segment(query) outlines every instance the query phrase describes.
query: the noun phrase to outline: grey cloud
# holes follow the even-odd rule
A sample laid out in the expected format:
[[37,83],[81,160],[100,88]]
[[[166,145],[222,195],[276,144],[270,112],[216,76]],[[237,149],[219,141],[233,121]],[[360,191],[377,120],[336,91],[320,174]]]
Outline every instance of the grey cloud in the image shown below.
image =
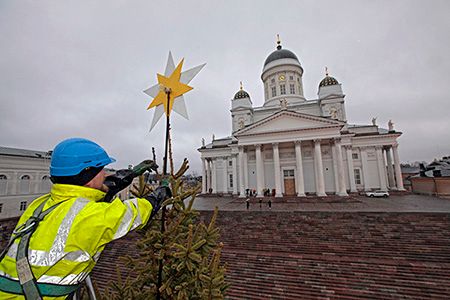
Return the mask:
[[275,48],[275,34],[280,33],[283,46],[297,54],[304,68],[304,88],[307,99],[316,98],[318,84],[324,76],[324,67],[328,66],[331,73],[343,86],[346,97],[347,116],[351,123],[370,123],[371,117],[378,116],[378,123],[384,126],[392,118],[396,128],[404,133],[400,140],[400,157],[403,161],[430,160],[435,157],[450,154],[450,141],[448,135],[449,86],[447,82],[450,61],[447,54],[450,44],[450,21],[447,16],[450,6],[447,1],[278,1],[274,2],[248,1],[62,1],[1,1],[0,6],[0,35],[2,39],[0,50],[0,145],[45,150],[52,148],[61,139],[72,136],[83,136],[96,140],[118,159],[117,167],[123,167],[150,156],[152,145],[157,147],[158,157],[162,159],[164,123],[162,119],[153,132],[147,132],[154,112],[145,110],[151,100],[142,91],[156,82],[156,72],[163,73],[169,49],[173,52],[176,62],[185,57],[185,69],[206,62],[206,66],[192,82],[194,89],[185,96],[190,118],[189,122],[174,114],[172,120],[175,164],[179,164],[185,156],[191,160],[191,170],[200,171],[199,147],[202,137],[209,141],[213,132],[218,137],[230,135],[230,101],[242,80],[255,106],[263,105],[263,89],[260,76],[264,60]]

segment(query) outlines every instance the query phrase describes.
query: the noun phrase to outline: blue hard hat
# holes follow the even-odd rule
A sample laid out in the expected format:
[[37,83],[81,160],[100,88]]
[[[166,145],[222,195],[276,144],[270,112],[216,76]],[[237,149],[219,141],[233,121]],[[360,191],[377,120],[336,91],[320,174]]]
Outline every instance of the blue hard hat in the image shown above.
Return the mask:
[[76,175],[88,167],[101,167],[116,161],[114,158],[110,157],[102,147],[95,143],[89,140],[81,138],[70,138],[59,143],[54,149],[52,155],[50,166],[50,176],[71,176]]

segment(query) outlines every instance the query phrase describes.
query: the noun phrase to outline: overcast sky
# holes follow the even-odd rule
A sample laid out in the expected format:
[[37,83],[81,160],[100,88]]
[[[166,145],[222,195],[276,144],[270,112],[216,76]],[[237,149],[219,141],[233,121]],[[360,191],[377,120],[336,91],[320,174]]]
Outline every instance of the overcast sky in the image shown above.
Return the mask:
[[176,165],[186,156],[190,161],[192,171],[200,172],[200,156],[196,149],[201,146],[202,136],[209,143],[213,132],[217,138],[230,135],[231,127],[230,102],[242,81],[255,106],[263,105],[263,86],[260,78],[264,60],[276,47],[276,33],[280,34],[283,47],[296,53],[304,69],[303,80],[306,99],[316,99],[318,84],[324,76],[324,66],[341,83],[345,94],[347,117],[350,124],[371,124],[372,117],[376,117],[379,125],[386,128],[388,120],[392,118],[396,130],[403,132],[399,149],[401,162],[421,160],[427,161],[450,154],[450,58],[450,1],[226,1],[16,1],[0,0],[0,146],[47,151],[64,138],[77,136],[95,140],[119,161],[111,167],[121,168],[151,156],[151,147],[156,146],[158,157],[162,158],[165,125],[163,120],[149,133],[153,112],[146,109],[151,100],[143,91],[157,82],[156,73],[163,73],[170,49],[176,62],[185,57],[184,70],[206,62],[206,66],[190,83],[195,89],[185,95],[190,121],[174,113],[172,119],[173,146]]

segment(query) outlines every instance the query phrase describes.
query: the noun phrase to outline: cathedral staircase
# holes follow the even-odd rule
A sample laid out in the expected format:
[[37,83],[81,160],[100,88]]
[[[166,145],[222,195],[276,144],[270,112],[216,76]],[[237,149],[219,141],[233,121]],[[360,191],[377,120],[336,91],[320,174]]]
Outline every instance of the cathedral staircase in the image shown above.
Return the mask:
[[[354,299],[369,298],[423,298],[444,299],[450,297],[450,216],[446,214],[385,213],[281,212],[222,212],[217,224],[223,229],[222,238],[224,243],[223,260],[228,263],[228,280],[231,285],[228,294],[229,299],[283,299],[338,298]],[[204,212],[203,217],[207,220],[210,214]]]
[[[227,280],[230,285],[227,294],[227,299],[434,299],[450,299],[450,213],[398,213],[310,212],[242,211],[220,211],[216,224],[221,227],[221,240],[224,244],[222,255],[222,261],[227,264]],[[110,280],[117,280],[116,267],[125,275],[131,271],[118,257],[126,255],[138,256],[135,245],[139,233],[133,233],[116,241],[106,247],[92,275],[93,280],[101,290]],[[204,210],[199,218],[205,222],[209,222],[212,212]],[[0,244],[5,244],[3,238]]]

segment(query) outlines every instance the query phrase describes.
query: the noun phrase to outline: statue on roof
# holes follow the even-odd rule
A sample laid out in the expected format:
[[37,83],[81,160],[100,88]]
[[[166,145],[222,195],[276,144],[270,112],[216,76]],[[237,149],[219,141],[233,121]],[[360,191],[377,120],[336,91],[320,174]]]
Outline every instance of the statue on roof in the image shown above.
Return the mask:
[[287,100],[283,98],[283,99],[278,100],[280,101],[280,105],[281,109],[287,109]]
[[332,119],[337,119],[337,111],[336,107],[331,107],[329,111],[330,115]]
[[245,127],[244,120],[242,119],[240,119],[238,125],[239,125],[239,129],[241,129]]
[[205,140],[206,139],[202,138],[202,147],[205,147]]
[[215,134],[212,134],[212,141],[216,140],[215,139]]
[[391,119],[390,121],[389,119],[388,125],[389,131],[394,131],[394,124]]
[[377,117],[373,117],[372,119],[372,123],[375,127],[377,124],[376,123]]

